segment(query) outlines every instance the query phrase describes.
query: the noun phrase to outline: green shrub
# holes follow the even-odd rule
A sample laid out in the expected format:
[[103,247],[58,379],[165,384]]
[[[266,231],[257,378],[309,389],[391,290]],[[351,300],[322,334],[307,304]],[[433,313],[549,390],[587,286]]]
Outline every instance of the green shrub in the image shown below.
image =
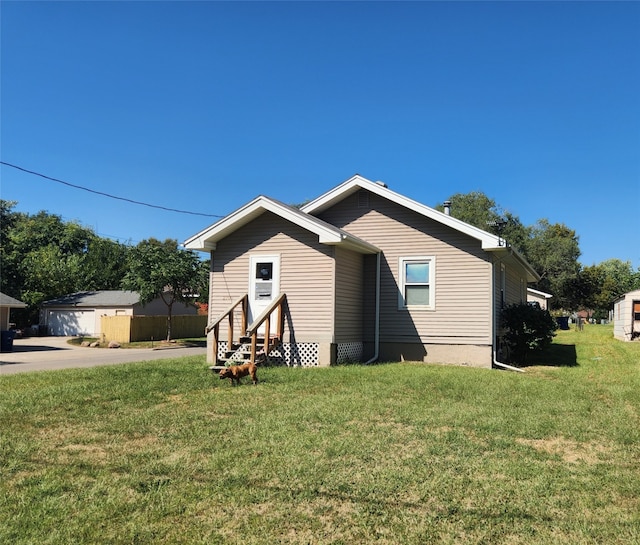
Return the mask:
[[503,337],[510,351],[510,360],[517,363],[524,364],[528,353],[541,350],[550,345],[557,329],[557,324],[549,311],[541,309],[538,303],[522,303],[510,305],[503,309],[501,315],[502,326],[505,331]]

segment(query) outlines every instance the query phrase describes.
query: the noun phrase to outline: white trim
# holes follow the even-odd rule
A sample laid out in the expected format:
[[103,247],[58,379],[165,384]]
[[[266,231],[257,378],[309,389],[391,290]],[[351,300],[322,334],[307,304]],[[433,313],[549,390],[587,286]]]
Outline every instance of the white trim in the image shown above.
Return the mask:
[[[402,256],[398,258],[398,283],[399,287],[398,298],[398,310],[402,310],[435,311],[436,305],[436,256]],[[405,282],[404,265],[409,262],[427,262],[429,265],[429,278],[428,282],[429,290],[429,305],[407,305],[405,301]]]
[[[250,254],[249,259],[249,264],[248,279],[249,283],[248,287],[250,314],[250,322],[256,319],[266,307],[280,295],[280,281],[281,259],[281,254]],[[273,264],[272,270],[271,289],[271,298],[263,304],[257,303],[255,296],[256,279],[254,274],[255,266],[259,262],[269,262]]]
[[455,229],[481,241],[483,249],[498,248],[504,248],[499,237],[437,210],[429,207],[393,191],[379,183],[373,182],[359,175],[358,174],[302,207],[301,211],[311,214],[318,213],[328,208],[348,195],[360,189],[365,189],[431,219]]
[[497,236],[444,213],[429,207],[393,191],[380,182],[373,182],[359,175],[356,175],[312,201],[301,208],[303,212],[314,215],[320,213],[351,194],[361,189],[365,189],[397,204],[458,231],[480,241],[482,250],[496,252],[507,252],[526,268],[528,276],[527,282],[537,282],[540,278],[523,256],[512,247],[506,247],[504,240]]
[[553,298],[553,295],[531,288],[527,288],[527,292],[544,298],[547,299]]
[[215,250],[217,242],[223,239],[230,234],[255,219],[266,211],[270,212],[317,235],[319,243],[330,245],[345,245],[357,251],[364,253],[376,253],[380,250],[371,244],[313,216],[307,214],[295,208],[264,196],[260,196],[245,205],[214,224],[186,240],[184,244],[185,248],[193,250],[204,251]]

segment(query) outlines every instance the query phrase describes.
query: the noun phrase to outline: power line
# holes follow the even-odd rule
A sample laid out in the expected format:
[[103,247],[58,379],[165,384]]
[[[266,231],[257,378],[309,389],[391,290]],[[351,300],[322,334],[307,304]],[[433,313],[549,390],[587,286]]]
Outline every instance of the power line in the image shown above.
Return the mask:
[[31,174],[58,183],[77,189],[83,190],[98,195],[139,205],[163,210],[178,213],[200,216],[219,218],[225,217],[220,215],[202,213],[182,210],[156,205],[134,200],[127,198],[113,195],[78,185],[58,179],[33,171],[24,168],[4,161],[0,161],[0,164],[19,170],[26,173]]

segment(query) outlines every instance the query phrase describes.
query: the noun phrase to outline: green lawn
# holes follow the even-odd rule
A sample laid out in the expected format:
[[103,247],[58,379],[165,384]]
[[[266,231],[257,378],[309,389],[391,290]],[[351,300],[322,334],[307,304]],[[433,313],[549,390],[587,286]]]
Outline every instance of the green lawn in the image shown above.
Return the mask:
[[257,388],[245,383],[238,389],[210,374],[202,357],[86,369],[0,376],[0,544],[142,543],[229,544],[428,544],[432,543],[589,544],[640,544],[640,343],[615,342],[609,326],[591,326],[582,331],[560,331],[552,347],[523,373],[416,364],[391,364],[313,369],[261,368]]

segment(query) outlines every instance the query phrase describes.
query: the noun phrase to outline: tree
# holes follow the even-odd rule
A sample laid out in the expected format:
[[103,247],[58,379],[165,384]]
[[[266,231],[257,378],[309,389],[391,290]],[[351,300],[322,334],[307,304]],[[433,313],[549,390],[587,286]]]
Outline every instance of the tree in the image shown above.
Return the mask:
[[13,266],[14,256],[11,240],[11,236],[20,215],[12,209],[17,205],[16,201],[8,201],[0,199],[0,283],[0,291],[8,295],[15,297],[19,296],[17,273],[15,266]]
[[82,289],[78,282],[82,271],[82,257],[76,254],[65,255],[59,247],[52,245],[48,245],[30,252],[22,262],[22,273],[25,278],[22,298],[28,305],[37,306],[45,300],[64,294],[76,292]]
[[207,287],[202,285],[202,275],[201,270],[203,266],[196,254],[192,251],[179,249],[176,240],[167,239],[163,242],[153,238],[143,241],[130,250],[129,269],[122,282],[123,289],[139,292],[143,305],[157,298],[161,298],[167,307],[167,340],[171,340],[171,330],[172,308],[175,302],[191,303],[196,295],[200,294]]
[[[485,230],[490,223],[501,219],[501,212],[494,200],[490,198],[482,192],[478,191],[474,191],[465,194],[457,193],[448,198],[451,206],[451,215],[461,220]],[[438,204],[435,209],[443,210],[443,204]]]
[[585,267],[580,271],[579,279],[574,290],[581,295],[580,301],[582,308],[593,310],[595,319],[606,319],[613,306],[613,301],[623,294],[636,289],[640,289],[640,271],[634,271],[631,262],[618,259],[610,259],[595,265]]
[[[554,295],[552,302],[553,306],[559,308],[575,308],[580,298],[576,296],[576,288],[579,284],[578,275],[580,270],[578,237],[575,232],[561,223],[552,224],[546,219],[541,219],[532,227],[524,226],[517,216],[503,209],[492,199],[479,190],[465,194],[455,194],[450,197],[452,216],[503,238],[506,243],[520,251],[542,278],[538,285],[539,289],[550,292]],[[439,204],[435,207],[443,211],[443,205]]]
[[526,246],[525,257],[541,277],[538,287],[542,290],[554,294],[553,304],[555,308],[575,308],[579,304],[576,300],[572,290],[580,270],[580,265],[578,261],[580,254],[578,239],[575,231],[560,223],[551,224],[547,219],[541,219],[531,230],[531,236]]
[[[495,201],[479,190],[464,194],[458,193],[453,195],[448,199],[451,204],[451,216],[501,237],[518,250],[524,253],[529,236],[529,229],[523,225],[518,217],[498,206]],[[444,207],[442,204],[437,204],[436,209],[443,211]]]
[[43,301],[77,291],[97,289],[119,289],[121,281],[126,271],[128,246],[97,236],[91,229],[74,222],[66,222],[59,216],[42,211],[32,215],[14,211],[17,202],[0,200],[0,256],[1,262],[0,291],[25,302],[30,306],[26,309],[18,309],[12,314],[21,327],[37,323],[39,306]]
[[106,238],[96,237],[90,241],[87,251],[84,256],[80,282],[85,290],[109,290],[120,289],[121,282],[127,272],[130,247]]

